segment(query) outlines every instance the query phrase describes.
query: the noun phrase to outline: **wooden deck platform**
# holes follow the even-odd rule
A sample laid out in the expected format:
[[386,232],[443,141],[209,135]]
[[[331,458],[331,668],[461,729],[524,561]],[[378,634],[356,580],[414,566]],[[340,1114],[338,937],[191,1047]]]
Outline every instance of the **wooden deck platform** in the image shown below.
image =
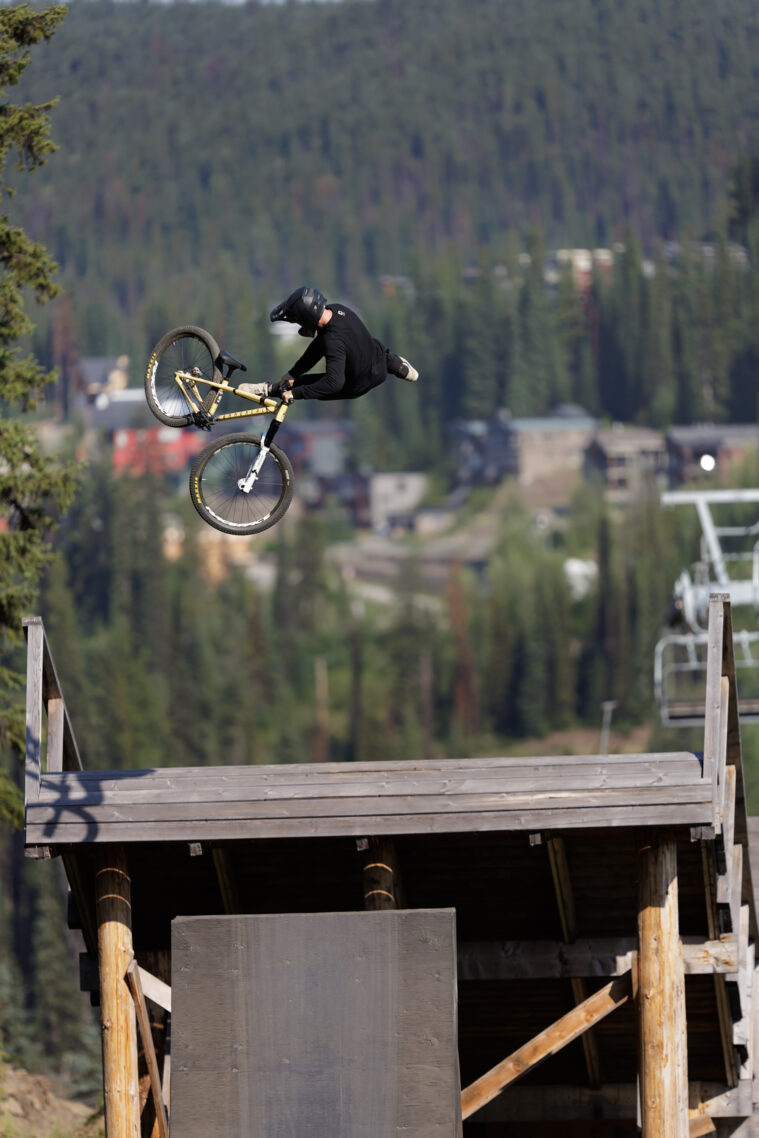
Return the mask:
[[[517,1055],[518,1082],[465,1117],[464,1138],[590,1134],[603,1138],[636,1133],[639,1011],[624,984],[637,972],[641,941],[642,886],[651,850],[664,850],[676,862],[675,895],[684,1000],[681,1023],[693,1133],[730,1133],[754,1112],[757,1004],[753,954],[757,927],[743,777],[729,602],[712,598],[703,752],[375,763],[109,771],[83,770],[40,621],[29,622],[26,806],[26,843],[29,856],[63,856],[83,937],[82,984],[96,995],[103,985],[102,874],[128,882],[129,947],[148,984],[154,975],[171,985],[171,925],[174,917],[350,912],[368,908],[455,909],[458,950],[458,1019],[461,1086],[471,1088],[508,1055]],[[552,1051],[539,1052],[540,1033],[550,1028]],[[594,1026],[574,1034],[574,1013]],[[599,1014],[608,986],[612,1003]]]
[[67,845],[92,842],[187,841],[441,833],[645,826],[649,825],[714,826],[715,814],[711,782],[705,780],[701,755],[676,753],[519,759],[505,758],[412,762],[189,768],[100,772],[64,771],[42,774],[36,796],[27,801],[26,833],[29,844]]

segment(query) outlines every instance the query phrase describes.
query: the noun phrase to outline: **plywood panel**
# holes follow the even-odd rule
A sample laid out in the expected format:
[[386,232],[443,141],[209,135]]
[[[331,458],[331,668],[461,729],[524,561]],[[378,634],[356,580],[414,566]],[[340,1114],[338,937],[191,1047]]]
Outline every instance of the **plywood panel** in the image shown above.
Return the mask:
[[460,1092],[457,1053],[455,916],[452,910],[401,911],[178,918],[172,924],[172,1138],[295,1138],[307,1134],[312,1138],[455,1138],[460,1132]]

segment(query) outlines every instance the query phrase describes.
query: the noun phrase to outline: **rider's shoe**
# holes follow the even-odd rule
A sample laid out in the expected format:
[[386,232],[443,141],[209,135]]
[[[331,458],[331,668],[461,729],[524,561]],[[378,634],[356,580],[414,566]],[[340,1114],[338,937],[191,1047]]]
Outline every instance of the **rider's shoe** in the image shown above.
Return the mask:
[[419,377],[418,371],[404,358],[396,355],[392,352],[390,360],[390,373],[397,377],[414,383]]
[[245,383],[238,385],[236,391],[250,395],[254,395],[265,398],[270,397],[272,384],[265,382],[261,383]]

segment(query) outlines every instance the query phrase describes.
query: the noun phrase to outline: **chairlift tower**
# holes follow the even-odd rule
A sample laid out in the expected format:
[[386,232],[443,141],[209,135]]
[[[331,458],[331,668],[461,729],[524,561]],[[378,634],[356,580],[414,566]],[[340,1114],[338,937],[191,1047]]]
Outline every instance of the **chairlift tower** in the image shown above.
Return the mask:
[[[730,490],[665,491],[660,499],[663,506],[695,505],[702,531],[700,558],[689,570],[684,570],[676,580],[668,622],[673,631],[662,637],[656,645],[654,665],[654,687],[664,725],[699,726],[704,723],[703,680],[706,670],[707,624],[710,597],[716,594],[728,595],[735,617],[734,641],[736,656],[735,665],[747,679],[746,688],[751,691],[750,671],[759,669],[759,633],[755,621],[759,613],[759,519],[749,525],[716,525],[711,507],[759,504],[759,489]],[[759,682],[753,681],[757,691],[740,699],[741,722],[759,722]]]

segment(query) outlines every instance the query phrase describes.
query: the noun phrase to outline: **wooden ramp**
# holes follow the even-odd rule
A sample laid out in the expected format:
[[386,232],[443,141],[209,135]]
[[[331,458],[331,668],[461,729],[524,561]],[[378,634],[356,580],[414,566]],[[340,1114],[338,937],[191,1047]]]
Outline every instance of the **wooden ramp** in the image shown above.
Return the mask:
[[346,836],[535,831],[546,829],[610,828],[665,824],[676,816],[680,825],[713,826],[712,786],[704,777],[702,756],[681,753],[550,758],[339,764],[306,764],[281,767],[226,767],[98,772],[64,771],[42,774],[36,799],[27,803],[26,839],[41,846],[101,842],[209,841]]
[[[29,621],[26,807],[26,843],[29,856],[63,856],[85,942],[81,982],[102,1002],[108,1135],[164,1134],[172,1112],[166,1039],[172,1014],[172,921],[211,917],[356,913],[361,910],[456,911],[458,1058],[465,1138],[567,1136],[749,1134],[754,1107],[755,1021],[754,945],[756,932],[729,602],[716,596],[710,604],[704,752],[518,759],[113,771],[83,771],[40,620]],[[406,1138],[424,1138],[420,1124]]]

